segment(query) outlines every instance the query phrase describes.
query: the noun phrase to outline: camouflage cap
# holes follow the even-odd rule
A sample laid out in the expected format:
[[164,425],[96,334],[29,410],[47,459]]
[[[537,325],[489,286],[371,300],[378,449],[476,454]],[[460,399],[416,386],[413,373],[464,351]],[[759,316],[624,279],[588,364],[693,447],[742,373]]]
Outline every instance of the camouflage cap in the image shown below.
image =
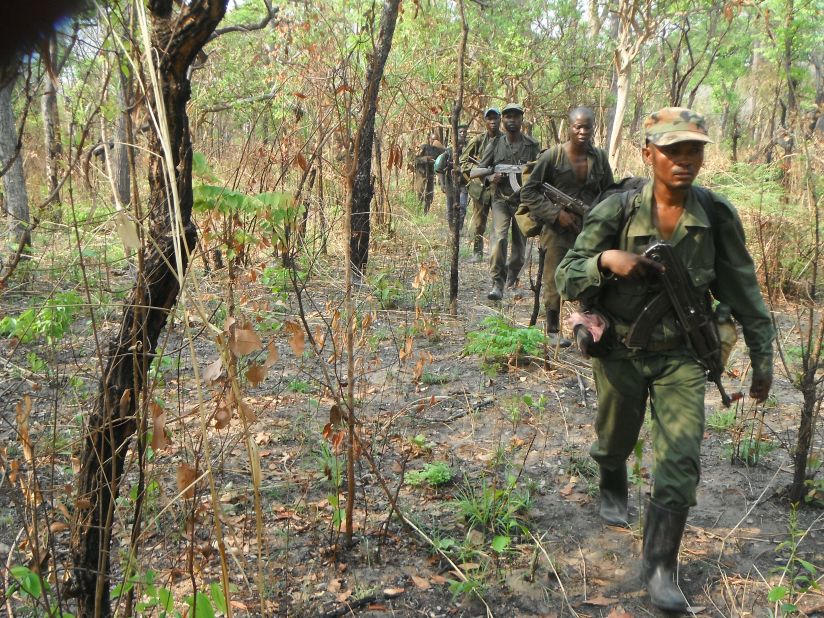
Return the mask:
[[499,108],[495,107],[490,107],[485,110],[483,117],[485,118],[491,113],[493,113],[499,116],[501,116],[501,112]]
[[652,113],[644,120],[644,137],[646,142],[660,146],[664,146],[685,141],[698,141],[708,143],[712,143],[707,134],[706,122],[703,116],[692,110],[680,107],[667,107]]
[[503,107],[502,112],[504,115],[509,111],[514,111],[519,112],[522,114],[525,112],[523,106],[518,103],[510,102]]

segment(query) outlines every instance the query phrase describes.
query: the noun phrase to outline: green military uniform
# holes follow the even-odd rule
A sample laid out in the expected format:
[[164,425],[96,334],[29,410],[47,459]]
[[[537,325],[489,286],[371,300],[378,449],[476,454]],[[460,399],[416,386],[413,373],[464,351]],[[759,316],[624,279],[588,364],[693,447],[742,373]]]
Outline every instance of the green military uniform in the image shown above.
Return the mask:
[[[490,242],[490,267],[493,283],[502,287],[504,283],[511,284],[516,280],[525,261],[525,239],[514,220],[514,214],[517,209],[518,203],[508,179],[504,177],[493,190],[491,211],[492,211],[493,226]],[[518,142],[510,144],[506,134],[502,134],[490,142],[485,149],[479,162],[479,167],[493,167],[500,164],[525,164],[536,159],[540,151],[539,142],[530,136],[522,133]],[[511,252],[507,260],[508,235],[511,228],[512,240]]]
[[[486,230],[487,222],[492,203],[492,188],[485,186],[482,179],[473,179],[469,181],[468,190],[473,203],[473,210],[470,222],[470,227],[474,235],[473,244],[474,253],[480,256],[483,252],[483,236]],[[476,166],[482,155],[492,139],[486,131],[472,138],[466,145],[460,158],[460,170],[467,176],[471,169]]]
[[435,159],[446,149],[432,144],[428,143],[420,146],[416,154],[414,166],[415,172],[415,178],[413,187],[420,202],[423,204],[424,212],[428,213],[434,197],[434,183],[435,179],[434,164]]
[[541,233],[541,247],[545,250],[542,283],[542,300],[545,310],[559,312],[560,306],[560,297],[555,284],[555,272],[566,252],[573,246],[576,236],[574,232],[556,225],[556,220],[561,208],[546,198],[541,190],[541,183],[548,183],[569,196],[576,198],[590,206],[603,190],[615,182],[606,151],[589,144],[587,152],[588,169],[586,178],[582,183],[577,176],[563,146],[557,145],[542,154],[531,173],[521,192],[521,203],[527,206],[533,216],[544,224]]
[[[686,349],[673,312],[668,314],[654,326],[647,350],[630,350],[619,343],[606,357],[592,360],[599,404],[596,428],[598,439],[591,449],[592,456],[607,469],[622,465],[632,451],[643,421],[648,391],[655,420],[653,438],[656,465],[653,498],[665,506],[680,507],[694,506],[700,466],[699,456],[704,427],[704,371]],[[742,225],[735,209],[724,198],[713,193],[714,225],[696,197],[692,190],[670,242],[699,291],[711,290],[713,297],[729,306],[742,327],[755,372],[771,373],[773,328],[756,280],[754,266],[745,245]],[[640,255],[659,236],[652,217],[653,185],[649,182],[635,200],[634,208],[622,230],[622,195],[614,195],[596,206],[588,215],[583,230],[557,270],[557,287],[565,299],[578,299],[595,306],[611,321],[620,342],[647,302],[661,289],[650,282],[618,278],[599,272],[598,259],[604,250],[616,248]]]
[[710,141],[703,116],[686,108],[665,108],[649,115],[644,123],[644,160],[652,166],[654,180],[639,193],[613,195],[594,207],[585,218],[584,228],[556,271],[557,288],[565,298],[581,300],[590,307],[601,311],[613,326],[617,342],[592,362],[598,398],[597,439],[589,452],[600,463],[600,516],[609,523],[626,525],[628,488],[626,462],[637,440],[649,398],[653,423],[652,436],[655,461],[653,490],[644,517],[641,575],[654,607],[670,611],[686,611],[690,606],[677,584],[678,554],[690,506],[695,504],[700,471],[700,446],[704,429],[705,371],[686,347],[672,308],[652,326],[650,341],[640,350],[626,348],[622,342],[642,309],[661,288],[659,264],[642,255],[653,241],[666,240],[697,290],[729,306],[742,327],[752,363],[753,373],[750,395],[763,402],[772,383],[772,342],[774,335],[771,320],[759,290],[754,265],[746,248],[743,227],[736,211],[724,198],[710,192],[700,198],[692,184],[704,160],[704,144]]

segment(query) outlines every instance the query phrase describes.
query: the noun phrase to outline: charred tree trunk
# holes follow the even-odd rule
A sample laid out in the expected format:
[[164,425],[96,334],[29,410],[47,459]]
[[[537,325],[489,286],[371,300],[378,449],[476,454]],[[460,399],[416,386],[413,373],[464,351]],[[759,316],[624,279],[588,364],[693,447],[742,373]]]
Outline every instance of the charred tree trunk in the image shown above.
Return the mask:
[[349,179],[350,191],[350,227],[349,231],[350,257],[350,266],[358,278],[362,277],[368,260],[370,229],[370,205],[374,191],[374,181],[371,170],[374,131],[378,94],[387,58],[391,47],[396,24],[400,0],[386,0],[383,7],[378,44],[372,56],[366,76],[366,89],[363,97],[362,114],[355,140],[355,159]]
[[451,116],[452,136],[452,170],[446,173],[452,173],[452,186],[455,192],[454,201],[451,214],[453,219],[450,223],[451,235],[451,245],[450,290],[450,310],[453,315],[457,314],[457,303],[459,279],[458,267],[460,246],[461,230],[463,219],[460,215],[462,195],[461,182],[462,181],[459,163],[460,152],[458,130],[464,95],[465,52],[469,29],[464,10],[464,0],[459,0],[458,4],[462,27],[462,35],[457,53],[458,67],[457,76],[458,88]]
[[[123,314],[119,330],[109,343],[106,362],[93,412],[89,419],[82,457],[72,541],[73,591],[78,597],[78,616],[82,618],[106,617],[111,614],[109,595],[110,545],[115,501],[130,441],[137,428],[136,410],[160,334],[179,295],[179,280],[186,271],[189,252],[194,249],[197,235],[191,217],[193,199],[191,179],[192,153],[186,105],[190,97],[190,85],[187,73],[193,60],[225,13],[227,0],[194,0],[181,6],[171,0],[150,0],[153,54],[155,58],[159,92],[165,114],[161,121],[167,123],[169,142],[166,149],[157,131],[150,136],[149,147],[152,153],[149,175],[149,240],[145,242],[139,256],[139,274]],[[179,203],[180,221],[170,221],[168,199],[173,193],[168,180],[173,180]],[[159,101],[154,100],[155,109],[160,109]]]

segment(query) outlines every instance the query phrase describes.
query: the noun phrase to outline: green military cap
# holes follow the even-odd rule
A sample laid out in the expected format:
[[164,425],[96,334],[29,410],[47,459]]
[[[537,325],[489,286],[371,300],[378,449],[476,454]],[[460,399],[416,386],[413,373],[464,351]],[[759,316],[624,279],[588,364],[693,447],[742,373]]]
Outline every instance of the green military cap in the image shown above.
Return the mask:
[[708,143],[713,143],[707,133],[706,121],[703,116],[692,110],[680,107],[665,107],[651,114],[644,120],[644,137],[646,142],[660,146],[664,146],[685,141],[698,141]]
[[524,113],[524,107],[518,103],[512,102],[507,104],[503,107],[502,112],[504,115],[508,111],[516,111],[522,114]]
[[486,118],[491,113],[493,113],[499,116],[501,116],[501,112],[499,108],[495,107],[490,107],[485,110],[483,117]]

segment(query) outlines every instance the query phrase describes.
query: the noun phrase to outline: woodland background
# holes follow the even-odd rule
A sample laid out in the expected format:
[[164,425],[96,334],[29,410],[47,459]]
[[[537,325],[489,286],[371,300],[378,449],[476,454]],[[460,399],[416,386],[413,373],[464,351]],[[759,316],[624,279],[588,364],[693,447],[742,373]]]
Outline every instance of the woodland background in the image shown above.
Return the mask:
[[[608,150],[617,176],[645,174],[638,149],[643,116],[664,105],[690,106],[707,115],[713,140],[700,181],[738,206],[778,332],[775,390],[764,407],[745,401],[726,411],[709,389],[704,478],[682,554],[682,583],[699,616],[822,615],[822,509],[824,505],[821,270],[824,113],[824,5],[821,0],[661,1],[472,0],[300,1],[151,0],[83,4],[18,55],[1,50],[0,157],[6,230],[0,261],[0,598],[10,616],[455,615],[651,615],[634,568],[652,461],[643,436],[632,462],[634,527],[626,532],[605,528],[596,517],[597,470],[586,456],[595,404],[588,363],[576,353],[550,349],[539,328],[529,327],[534,255],[515,294],[500,303],[486,303],[487,267],[471,264],[467,239],[448,236],[441,193],[427,215],[411,188],[414,153],[432,129],[450,144],[459,121],[480,132],[483,109],[516,100],[526,106],[526,128],[545,148],[565,139],[567,111],[582,104],[597,111],[597,143]],[[740,343],[724,381],[747,387],[747,356]]]

